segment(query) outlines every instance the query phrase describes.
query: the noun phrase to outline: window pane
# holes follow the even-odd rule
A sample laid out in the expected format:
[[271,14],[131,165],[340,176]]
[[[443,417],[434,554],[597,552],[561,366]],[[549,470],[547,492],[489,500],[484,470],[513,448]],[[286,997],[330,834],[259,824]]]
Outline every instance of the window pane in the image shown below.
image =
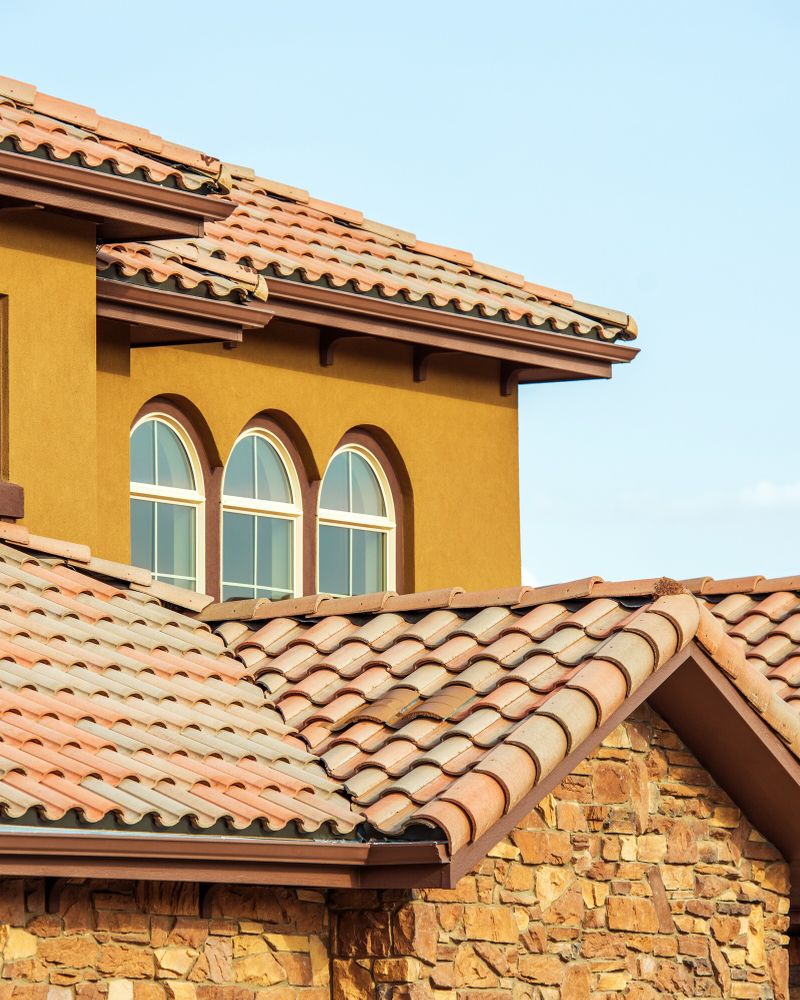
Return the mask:
[[292,569],[291,564],[293,523],[286,519],[260,516],[257,520],[257,586],[275,589],[288,597],[292,587]]
[[250,439],[255,441],[257,498],[264,501],[273,501],[285,503],[291,503],[293,499],[288,476],[282,460],[274,447],[262,437],[257,437]]
[[174,577],[162,574],[156,574],[156,579],[162,582],[170,584],[174,586],[190,590],[194,590],[196,586],[196,581],[193,579],[188,579],[180,577]]
[[319,532],[319,592],[346,595],[350,594],[349,583],[349,539],[350,529],[331,525],[320,525]]
[[[222,591],[222,600],[225,601],[240,598],[251,599],[257,596],[254,588],[245,586],[241,584],[224,584]],[[262,595],[266,597],[271,595]]]
[[131,499],[130,506],[131,552],[131,564],[153,571],[154,567],[154,538],[155,504],[150,501],[135,499]]
[[188,456],[184,447],[178,436],[172,429],[162,422],[155,422],[156,444],[156,473],[158,485],[193,490],[195,486],[194,478]]
[[156,506],[156,568],[159,576],[182,577],[195,580],[195,509],[187,506],[158,502]]
[[131,436],[130,443],[130,479],[134,482],[146,484],[155,484],[155,454],[154,437],[155,421],[149,421],[138,426]]
[[324,477],[321,493],[320,506],[326,509],[345,511],[349,511],[348,475],[349,453],[343,452],[336,456],[329,465]]
[[[255,554],[255,524],[256,518],[252,515],[242,514],[225,511],[223,515],[223,580],[230,585],[238,584],[252,588],[255,574],[254,560]],[[237,593],[242,592],[240,587]]]
[[385,516],[385,503],[380,485],[375,473],[367,461],[360,455],[356,453],[351,453],[351,505],[350,510],[354,513]]
[[223,492],[230,496],[255,498],[254,467],[254,438],[250,436],[242,439],[235,446],[228,461],[225,472]]
[[382,532],[352,529],[352,594],[369,593],[385,590],[386,585],[385,554],[386,535]]

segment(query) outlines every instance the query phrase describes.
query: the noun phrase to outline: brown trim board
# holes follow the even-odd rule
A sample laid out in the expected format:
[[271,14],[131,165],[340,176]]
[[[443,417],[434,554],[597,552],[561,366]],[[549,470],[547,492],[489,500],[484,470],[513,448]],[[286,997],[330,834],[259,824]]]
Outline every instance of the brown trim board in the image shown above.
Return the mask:
[[97,277],[97,317],[126,323],[131,326],[131,347],[162,346],[195,342],[241,342],[244,330],[261,329],[273,319],[274,311],[260,303],[251,302],[246,304],[212,299],[190,294],[163,290],[113,279]]
[[496,358],[519,367],[519,382],[529,382],[611,377],[613,364],[630,362],[638,353],[638,349],[618,343],[602,342],[592,338],[557,333],[390,301],[310,284],[269,277],[270,304],[277,316],[318,327],[323,330],[346,330],[351,335],[361,334],[395,340],[444,352],[456,352]]
[[227,200],[122,177],[97,170],[60,163],[29,155],[0,151],[0,197],[16,202],[40,204],[55,210],[94,219],[98,225],[98,242],[160,239],[202,235],[206,221],[225,219],[235,206]]
[[248,837],[225,837],[185,834],[123,833],[89,830],[47,830],[35,828],[0,828],[0,875],[50,875],[63,877],[118,878],[307,886],[352,887],[372,886],[401,887],[442,885],[446,859],[444,845],[433,841],[393,844]]

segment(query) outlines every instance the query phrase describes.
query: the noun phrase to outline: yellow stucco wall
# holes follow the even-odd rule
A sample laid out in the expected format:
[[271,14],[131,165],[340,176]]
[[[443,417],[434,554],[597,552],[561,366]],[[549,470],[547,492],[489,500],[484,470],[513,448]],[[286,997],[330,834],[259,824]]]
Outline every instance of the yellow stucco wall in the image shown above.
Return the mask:
[[3,300],[4,387],[2,439],[4,477],[25,487],[26,522],[36,531],[67,539],[97,541],[98,487],[96,457],[95,320],[95,230],[92,224],[36,210],[0,211],[0,296]]
[[8,478],[25,487],[26,523],[37,533],[86,542],[102,557],[128,562],[128,436],[131,423],[143,403],[162,394],[186,400],[204,416],[211,440],[210,457],[224,462],[238,434],[252,417],[266,410],[288,414],[305,436],[320,474],[344,433],[363,425],[381,428],[402,455],[413,490],[414,586],[417,590],[457,585],[471,589],[518,584],[520,576],[517,424],[516,400],[499,395],[497,362],[453,356],[434,356],[425,383],[413,383],[410,347],[366,338],[338,343],[333,367],[320,368],[316,331],[275,321],[264,332],[248,335],[243,345],[229,352],[220,345],[128,350],[126,329],[104,324],[96,337],[95,308],[94,233],[90,226],[42,213],[0,214],[0,296],[6,296],[8,349]]

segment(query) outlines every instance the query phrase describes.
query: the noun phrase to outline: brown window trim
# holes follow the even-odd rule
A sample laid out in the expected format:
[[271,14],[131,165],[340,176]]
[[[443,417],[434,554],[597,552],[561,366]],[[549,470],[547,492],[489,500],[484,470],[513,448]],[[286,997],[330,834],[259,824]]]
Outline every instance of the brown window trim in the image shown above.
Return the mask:
[[[221,596],[221,540],[222,488],[225,460],[218,453],[212,435],[201,414],[189,401],[161,396],[150,400],[139,409],[131,426],[150,414],[164,413],[180,424],[193,444],[200,464],[205,500],[205,592],[219,600]],[[250,419],[241,429],[236,439],[250,430],[262,430],[275,436],[283,445],[293,463],[300,486],[300,504],[302,511],[302,559],[303,595],[315,594],[317,577],[318,497],[322,477],[307,441],[298,426],[287,416],[264,411]],[[395,514],[396,576],[395,588],[399,594],[414,590],[413,513],[413,495],[408,474],[398,450],[389,437],[378,428],[357,427],[350,430],[337,443],[334,452],[348,445],[360,446],[368,451],[381,466],[390,488]]]
[[[413,527],[413,497],[410,480],[399,452],[389,437],[378,428],[356,427],[347,432],[339,441],[333,453],[349,445],[358,446],[368,451],[382,468],[390,487],[395,514],[396,576],[394,589],[399,593],[408,593],[414,590]],[[317,499],[320,485],[317,481],[314,499],[313,539],[314,573],[311,581],[316,587],[317,535]]]
[[[293,465],[300,489],[299,503],[302,519],[301,550],[303,595],[315,593],[316,580],[316,505],[320,482],[320,477],[310,448],[298,426],[288,416],[264,411],[254,417],[240,430],[236,440],[249,431],[260,430],[272,435],[279,440],[286,450]],[[215,561],[214,570],[216,585],[215,596],[221,599],[221,536],[213,553],[207,549],[207,576],[211,571],[211,562]],[[222,475],[220,475],[219,488],[218,523],[221,524],[221,503]]]
[[210,431],[201,415],[192,404],[183,399],[177,400],[162,396],[151,399],[141,407],[134,418],[131,427],[144,418],[152,414],[163,413],[179,423],[194,446],[198,459],[203,480],[202,489],[205,499],[204,544],[206,556],[204,592],[211,596],[218,597],[220,590],[220,567],[219,562],[220,540],[220,510],[222,475],[223,470]]

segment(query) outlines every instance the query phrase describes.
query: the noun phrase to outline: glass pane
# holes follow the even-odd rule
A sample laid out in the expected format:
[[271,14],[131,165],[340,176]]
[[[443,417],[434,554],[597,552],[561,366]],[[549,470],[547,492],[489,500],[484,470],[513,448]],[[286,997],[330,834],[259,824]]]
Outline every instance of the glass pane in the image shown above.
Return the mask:
[[349,453],[345,452],[336,456],[329,465],[324,477],[321,493],[320,507],[330,510],[349,511],[348,479]]
[[254,467],[254,438],[251,436],[241,439],[235,446],[228,461],[225,472],[223,491],[225,495],[250,498],[255,498]]
[[130,443],[130,478],[132,482],[147,484],[155,484],[155,454],[154,437],[155,421],[149,421],[138,426],[131,436]]
[[293,523],[286,519],[267,517],[257,517],[257,586],[275,589],[288,595],[292,586],[292,569],[291,564]]
[[237,599],[251,599],[257,596],[271,596],[268,594],[263,595],[257,594],[253,587],[247,587],[241,584],[224,584],[222,591],[222,601]]
[[380,485],[375,473],[367,461],[360,455],[356,453],[351,453],[351,505],[350,510],[354,513],[385,516],[385,503]]
[[154,538],[155,504],[150,501],[135,499],[131,499],[130,506],[131,554],[131,564],[153,571],[154,567]]
[[193,579],[189,579],[161,574],[156,574],[156,579],[162,582],[168,583],[175,586],[190,590],[194,590],[196,586],[196,581]]
[[251,439],[255,441],[257,498],[264,501],[273,501],[285,503],[291,503],[293,499],[288,476],[283,463],[275,448],[263,438],[258,437]]
[[193,581],[195,577],[195,509],[187,506],[158,502],[156,506],[156,568],[159,576],[183,577]]
[[242,514],[225,511],[223,515],[223,582],[232,585],[236,584],[252,588],[254,582],[255,570],[254,560],[255,554],[255,524],[256,518],[252,515]]
[[320,525],[319,532],[319,592],[346,595],[350,594],[349,583],[349,539],[350,529],[331,525]]
[[352,594],[369,593],[385,590],[386,585],[385,554],[386,535],[382,532],[352,529]]
[[156,442],[156,473],[158,485],[193,490],[195,486],[194,478],[188,456],[185,449],[178,436],[172,429],[162,422],[155,422]]

